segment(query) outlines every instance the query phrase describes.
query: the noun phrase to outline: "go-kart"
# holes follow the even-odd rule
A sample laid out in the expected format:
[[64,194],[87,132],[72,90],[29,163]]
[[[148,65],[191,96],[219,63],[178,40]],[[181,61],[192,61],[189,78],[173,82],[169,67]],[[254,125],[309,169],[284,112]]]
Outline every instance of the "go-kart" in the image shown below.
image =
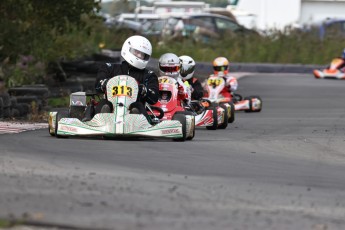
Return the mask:
[[[160,107],[164,112],[163,120],[167,120],[172,119],[175,115],[180,114],[192,115],[194,118],[195,126],[204,127],[210,130],[214,130],[218,128],[226,128],[228,122],[224,122],[224,111],[221,107],[219,113],[216,108],[206,108],[201,104],[205,101],[191,101],[191,92],[190,87],[185,85],[180,78],[176,79],[169,76],[162,76],[158,78],[159,84],[160,95],[159,100],[154,106]],[[181,100],[178,95],[178,85],[183,86],[185,91],[188,92],[188,99]]]
[[234,122],[235,117],[234,115],[234,111],[240,111],[244,110],[246,112],[260,112],[262,108],[262,99],[258,96],[253,96],[243,97],[239,94],[230,93],[226,96],[223,95],[222,92],[225,86],[225,81],[223,77],[215,75],[210,75],[205,84],[204,83],[205,90],[206,88],[205,97],[213,103],[219,103],[220,105],[227,106],[228,110],[228,113],[230,113],[228,122],[230,123]]
[[[235,107],[231,100],[231,98],[224,97],[221,93],[221,92],[225,86],[225,82],[223,78],[219,77],[216,77],[211,75],[207,80],[205,86],[206,93],[205,94],[205,98],[209,100],[211,103],[210,105],[214,104],[213,105],[222,107],[227,113],[228,123],[233,123],[235,119]],[[210,106],[206,104],[205,104],[205,106]]]
[[262,100],[260,96],[250,96],[242,97],[242,95],[236,93],[232,93],[231,96],[232,100],[234,103],[235,107],[235,111],[244,111],[248,113],[253,112],[260,112],[262,108]]
[[317,79],[322,79],[320,78],[329,79],[345,79],[345,71],[344,73],[345,67],[341,68],[341,66],[344,66],[344,60],[340,58],[335,58],[331,61],[330,66],[322,70],[318,70],[318,69],[313,70],[314,77]]
[[[84,92],[80,92],[72,93],[70,97],[70,106],[68,112],[59,112],[57,111],[49,113],[49,133],[53,136],[59,137],[80,136],[100,136],[106,139],[121,137],[154,137],[171,138],[177,141],[184,141],[192,135],[190,129],[190,124],[188,116],[181,114],[176,115],[172,120],[159,121],[155,123],[149,122],[147,118],[141,114],[131,114],[129,106],[137,100],[138,91],[138,85],[135,79],[126,75],[112,77],[107,83],[105,97],[113,106],[113,110],[109,113],[97,113],[88,121],[82,121],[83,114],[86,108],[86,99],[89,95]],[[164,112],[160,110],[162,116]],[[95,94],[91,94],[93,97]]]

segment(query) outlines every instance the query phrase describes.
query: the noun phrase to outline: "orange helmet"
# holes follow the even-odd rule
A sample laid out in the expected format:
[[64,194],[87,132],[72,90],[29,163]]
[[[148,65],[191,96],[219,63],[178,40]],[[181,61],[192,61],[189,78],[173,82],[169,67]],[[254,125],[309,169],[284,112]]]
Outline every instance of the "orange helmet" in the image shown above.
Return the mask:
[[214,74],[221,74],[226,75],[229,71],[229,62],[227,58],[223,57],[216,57],[218,58],[214,59],[213,64]]

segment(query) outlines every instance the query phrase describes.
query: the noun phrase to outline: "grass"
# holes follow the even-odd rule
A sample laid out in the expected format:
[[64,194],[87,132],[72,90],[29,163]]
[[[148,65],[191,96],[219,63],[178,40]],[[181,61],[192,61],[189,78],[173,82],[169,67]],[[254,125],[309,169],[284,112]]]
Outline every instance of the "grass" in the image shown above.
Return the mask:
[[59,97],[49,98],[48,101],[48,105],[55,108],[58,107],[67,107],[69,104],[69,100],[70,100],[69,96],[65,96],[63,97]]
[[6,228],[11,226],[11,223],[10,222],[6,220],[0,219],[0,228],[5,228],[6,226]]
[[11,221],[3,219],[0,219],[0,229],[7,228],[11,228],[17,225],[21,224],[21,221],[17,220],[11,220]]

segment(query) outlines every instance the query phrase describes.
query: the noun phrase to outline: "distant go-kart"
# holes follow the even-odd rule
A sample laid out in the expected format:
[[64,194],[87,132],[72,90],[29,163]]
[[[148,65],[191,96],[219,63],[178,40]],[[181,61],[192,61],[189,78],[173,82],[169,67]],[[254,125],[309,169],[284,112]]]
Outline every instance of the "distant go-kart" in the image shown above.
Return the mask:
[[318,70],[318,69],[313,70],[314,77],[317,79],[322,79],[320,78],[327,79],[345,79],[345,77],[344,66],[341,70],[341,66],[345,65],[344,64],[344,60],[340,58],[335,58],[331,61],[330,66],[322,70]]
[[[210,130],[215,130],[218,128],[226,128],[228,122],[224,122],[224,110],[220,108],[220,112],[215,108],[206,108],[202,106],[202,101],[190,101],[191,94],[189,86],[185,86],[181,79],[175,79],[169,76],[160,76],[159,79],[159,84],[160,96],[159,101],[154,105],[163,109],[164,113],[163,120],[168,119],[168,120],[179,114],[192,115],[196,127],[205,127]],[[189,99],[185,100],[180,100],[178,97],[178,85],[184,86],[189,95]],[[198,111],[194,111],[196,107],[199,107]]]
[[206,80],[206,84],[204,88],[206,89],[205,98],[206,99],[210,101],[212,103],[209,105],[217,106],[222,108],[226,111],[227,115],[227,119],[228,123],[233,123],[235,119],[235,107],[232,101],[231,102],[231,98],[227,98],[222,95],[221,92],[225,86],[225,82],[223,78],[212,75]]
[[220,76],[214,75],[210,75],[206,81],[205,88],[206,90],[205,97],[215,103],[220,103],[220,105],[229,105],[231,109],[230,110],[231,114],[229,117],[229,123],[233,122],[235,118],[234,111],[256,112],[260,112],[262,108],[262,99],[258,96],[248,96],[243,98],[240,94],[236,94],[232,93],[229,97],[225,97],[221,92],[222,92],[225,86],[225,80]]
[[253,112],[261,112],[262,106],[262,100],[260,96],[247,96],[243,98],[242,95],[234,93],[233,93],[231,97],[232,97],[232,101],[234,102],[236,112],[237,111],[244,111],[248,113]]
[[[106,139],[114,137],[149,137],[170,138],[179,141],[183,141],[191,135],[187,129],[186,117],[182,114],[173,118],[172,120],[167,120],[156,123],[150,123],[144,115],[140,114],[131,114],[129,108],[131,104],[137,100],[138,90],[138,85],[135,79],[126,75],[112,77],[107,83],[105,97],[113,104],[113,110],[109,113],[98,113],[89,121],[82,121],[83,113],[86,107],[87,94],[83,92],[72,93],[70,97],[70,104],[69,111],[53,112],[49,112],[49,133],[53,136],[59,137],[80,136],[100,136]],[[161,116],[163,112],[161,110]]]

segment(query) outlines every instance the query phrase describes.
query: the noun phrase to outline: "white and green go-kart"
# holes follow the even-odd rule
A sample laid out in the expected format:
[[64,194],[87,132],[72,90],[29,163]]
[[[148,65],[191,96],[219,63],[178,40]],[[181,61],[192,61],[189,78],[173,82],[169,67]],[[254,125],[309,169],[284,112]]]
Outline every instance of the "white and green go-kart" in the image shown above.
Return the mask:
[[113,111],[110,113],[97,113],[91,120],[83,122],[82,119],[86,106],[87,94],[83,92],[72,93],[70,97],[70,106],[68,112],[49,112],[49,133],[53,136],[59,137],[78,136],[101,136],[105,138],[118,137],[149,137],[170,138],[179,141],[191,140],[194,136],[195,124],[193,115],[188,115],[180,114],[172,120],[165,120],[154,124],[150,123],[144,115],[140,114],[130,114],[129,106],[137,100],[138,90],[138,85],[135,79],[126,75],[112,77],[107,83],[106,90],[106,98],[113,104]]

